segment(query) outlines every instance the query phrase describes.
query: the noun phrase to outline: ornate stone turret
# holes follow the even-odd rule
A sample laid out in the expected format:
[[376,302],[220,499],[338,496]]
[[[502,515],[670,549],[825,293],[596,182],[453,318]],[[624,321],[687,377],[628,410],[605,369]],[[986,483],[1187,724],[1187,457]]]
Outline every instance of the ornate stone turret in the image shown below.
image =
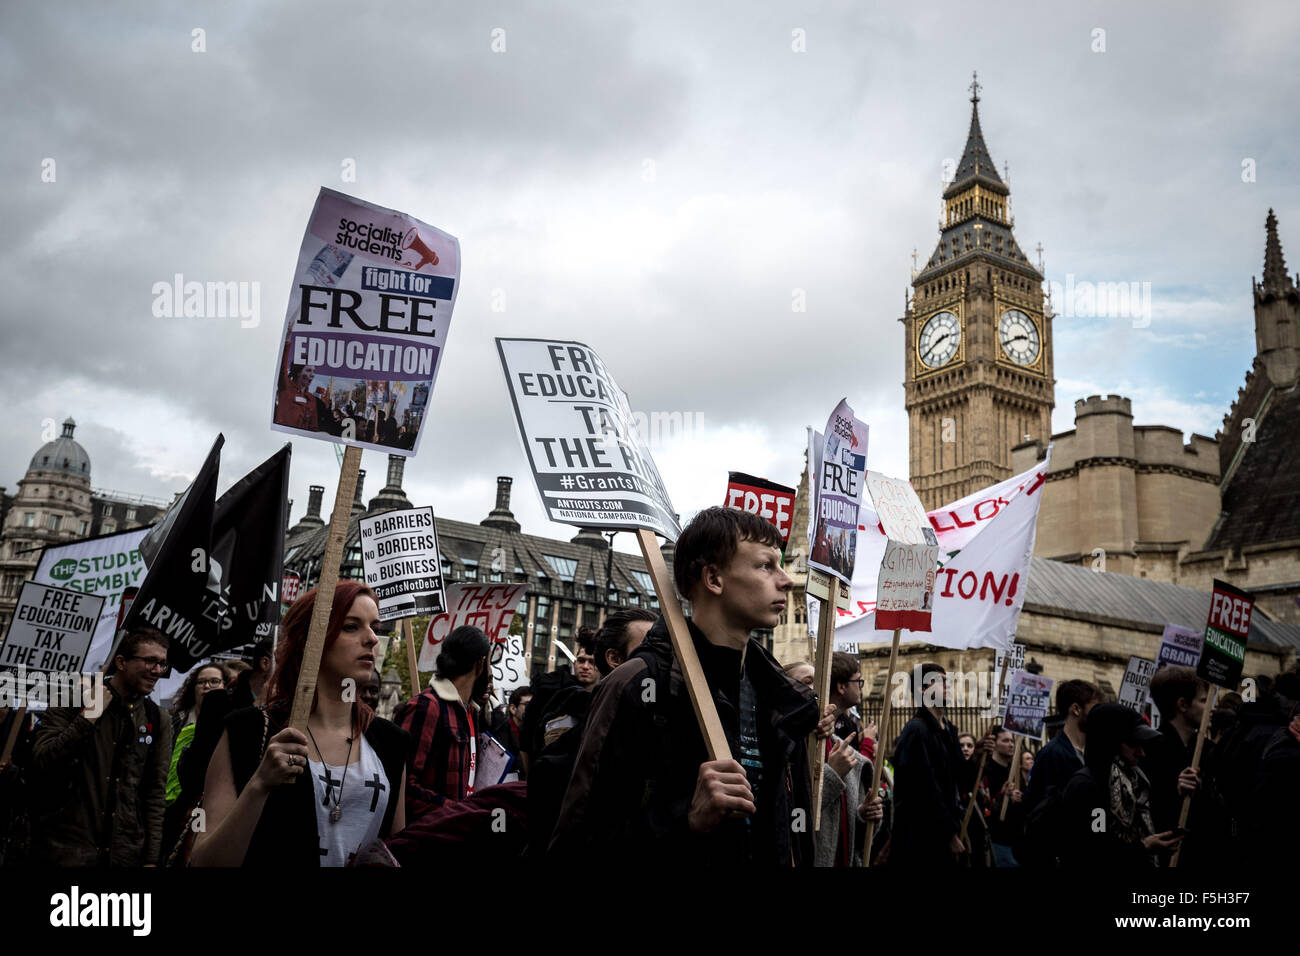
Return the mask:
[[1263,276],[1259,282],[1252,281],[1254,302],[1257,353],[1272,384],[1284,388],[1294,385],[1300,377],[1300,292],[1295,281],[1287,273],[1282,248],[1278,237],[1276,217],[1270,208],[1266,221],[1266,245]]

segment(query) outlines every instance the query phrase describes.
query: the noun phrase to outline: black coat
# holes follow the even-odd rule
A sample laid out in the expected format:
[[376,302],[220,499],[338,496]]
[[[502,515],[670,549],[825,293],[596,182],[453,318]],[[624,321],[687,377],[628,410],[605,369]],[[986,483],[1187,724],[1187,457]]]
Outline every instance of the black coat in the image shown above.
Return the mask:
[[960,833],[962,816],[958,802],[959,789],[969,788],[975,768],[962,757],[955,727],[945,719],[941,723],[927,708],[919,708],[903,729],[894,756],[895,818],[889,856],[890,864],[906,866],[952,866],[956,862],[950,850],[951,838]]
[[[664,622],[660,617],[633,656],[598,684],[551,849],[559,857],[590,860],[593,855],[622,862],[651,859],[677,866],[705,865],[812,866],[814,855],[807,737],[816,727],[819,711],[810,689],[792,682],[763,646],[751,639],[745,650],[744,667],[756,694],[763,781],[753,818],[725,820],[707,835],[690,832],[687,819],[700,767],[709,758]],[[692,621],[689,628],[733,757],[738,756],[739,720],[737,693],[741,663],[741,652],[711,645]]]

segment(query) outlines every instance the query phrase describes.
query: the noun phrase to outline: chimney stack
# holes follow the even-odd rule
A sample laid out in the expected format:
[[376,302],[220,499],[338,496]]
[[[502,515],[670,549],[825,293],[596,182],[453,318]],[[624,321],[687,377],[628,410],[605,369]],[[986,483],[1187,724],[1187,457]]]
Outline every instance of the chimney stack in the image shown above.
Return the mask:
[[370,500],[367,513],[372,514],[394,510],[411,508],[412,504],[403,491],[402,484],[404,474],[405,456],[390,454],[388,460],[387,483],[375,497]]
[[365,511],[365,506],[362,501],[363,487],[366,474],[365,469],[358,470],[357,480],[352,510],[354,514]]
[[487,518],[479,523],[483,526],[494,528],[513,533],[521,532],[521,526],[515,519],[510,509],[511,487],[514,479],[507,476],[498,476],[497,481],[496,505]]
[[321,511],[323,496],[325,490],[324,486],[317,485],[309,486],[309,500],[305,519],[314,519],[322,524],[324,523],[321,517]]

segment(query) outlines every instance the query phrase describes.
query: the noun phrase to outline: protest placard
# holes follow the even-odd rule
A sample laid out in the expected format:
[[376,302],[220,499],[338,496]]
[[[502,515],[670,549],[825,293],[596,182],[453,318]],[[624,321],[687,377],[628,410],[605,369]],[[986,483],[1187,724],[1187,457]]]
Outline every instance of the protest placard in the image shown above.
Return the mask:
[[[1219,688],[1237,689],[1243,671],[1246,648],[1255,599],[1253,595],[1220,580],[1214,579],[1209,613],[1196,672],[1198,677],[1214,686],[1213,695],[1204,706],[1192,756],[1191,770],[1199,771],[1204,742],[1208,732],[1211,713],[1216,705]],[[1183,797],[1178,824],[1181,829],[1187,824],[1192,798],[1190,794]],[[1171,859],[1170,866],[1177,867],[1181,852],[1181,844]]]
[[[426,671],[434,669],[442,643],[451,631],[463,625],[475,626],[487,635],[492,651],[490,660],[502,662],[501,680],[511,687],[526,681],[526,672],[520,667],[519,658],[509,642],[509,629],[519,603],[526,597],[527,584],[483,584],[461,583],[446,588],[446,609],[436,614],[430,619],[418,659],[418,670]],[[501,690],[503,685],[499,682],[496,689]],[[516,673],[524,680],[515,680]],[[494,682],[497,675],[494,662]]]
[[1155,662],[1135,656],[1130,656],[1118,695],[1118,702],[1133,710],[1141,712],[1145,706],[1151,681],[1157,669]]
[[680,532],[678,520],[659,472],[639,433],[627,398],[595,351],[582,343],[549,339],[496,339],[521,439],[545,511],[550,520],[585,527],[605,527],[633,530],[661,607],[685,684],[711,760],[730,759],[730,750],[655,534],[675,542]]
[[0,649],[0,668],[22,667],[29,671],[52,673],[79,673],[83,666],[106,600],[97,595],[27,581],[23,584],[8,632]]
[[149,526],[59,545],[46,547],[42,552],[32,578],[33,582],[61,587],[104,598],[102,610],[83,665],[86,671],[99,670],[107,659],[119,621],[124,595],[129,589],[138,588],[148,569],[139,550],[140,543],[153,527]]
[[1005,716],[1007,696],[1009,692],[1010,678],[1025,666],[1025,645],[1018,643],[1012,643],[1009,653],[999,648],[995,652],[993,673],[998,675],[995,687],[995,699],[980,715],[999,721]]
[[847,584],[852,582],[856,556],[860,506],[864,484],[869,430],[866,424],[857,419],[846,399],[840,401],[828,419],[814,486],[813,512],[816,517],[808,565]]
[[281,599],[282,603],[291,604],[296,601],[300,593],[302,580],[300,576],[297,572],[287,571],[282,575],[281,592]]
[[937,538],[929,523],[924,509],[909,482],[889,477],[878,472],[866,472],[866,485],[881,526],[887,537],[886,548],[878,571],[875,625],[876,630],[905,629],[922,632],[930,631],[935,585],[935,569],[939,551]]
[[1051,706],[1051,693],[1054,680],[1021,669],[1011,677],[1004,727],[1012,732],[1033,740],[1041,740],[1043,733],[1045,719]]
[[365,581],[378,595],[380,621],[386,621],[426,614],[440,614],[446,607],[436,524],[432,506],[384,512],[378,515],[362,517],[358,523]]
[[1254,596],[1225,582],[1214,579],[1209,618],[1205,629],[1203,646],[1197,668],[1197,676],[1210,683],[1236,690],[1243,670],[1247,639],[1254,603]]
[[273,430],[402,455],[418,453],[430,393],[434,387],[459,286],[460,250],[457,238],[402,213],[322,187],[312,211],[299,252],[274,376],[272,426]]
[[595,351],[582,343],[556,340],[496,338],[498,349],[519,431],[542,503],[549,520],[580,526],[633,530],[645,527],[674,542],[681,531],[665,486],[639,431],[627,398]]
[[730,472],[724,503],[728,507],[734,507],[757,515],[771,522],[780,532],[782,540],[782,552],[786,550],[789,540],[796,493],[795,489],[740,472]]
[[1157,669],[1165,665],[1196,667],[1199,662],[1204,638],[1204,631],[1187,628],[1167,623],[1164,628],[1156,660]]

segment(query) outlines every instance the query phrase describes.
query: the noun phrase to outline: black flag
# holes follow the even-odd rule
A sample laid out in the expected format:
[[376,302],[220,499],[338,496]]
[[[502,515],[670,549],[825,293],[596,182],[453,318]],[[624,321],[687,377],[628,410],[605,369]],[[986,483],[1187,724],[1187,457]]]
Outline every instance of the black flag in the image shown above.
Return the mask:
[[269,636],[280,617],[280,591],[286,523],[291,444],[286,445],[229,489],[216,503],[212,537],[212,560],[220,570],[221,594],[213,596],[206,615],[220,623],[214,651],[228,650]]
[[204,610],[209,590],[220,593],[220,577],[210,559],[218,468],[224,437],[219,434],[197,477],[181,498],[173,504],[157,527],[141,542],[140,549],[148,564],[148,570],[137,595],[123,622],[126,629],[139,624],[155,627],[169,639],[168,662],[182,671],[190,669],[193,662],[209,655],[217,632],[216,624],[205,617]]

